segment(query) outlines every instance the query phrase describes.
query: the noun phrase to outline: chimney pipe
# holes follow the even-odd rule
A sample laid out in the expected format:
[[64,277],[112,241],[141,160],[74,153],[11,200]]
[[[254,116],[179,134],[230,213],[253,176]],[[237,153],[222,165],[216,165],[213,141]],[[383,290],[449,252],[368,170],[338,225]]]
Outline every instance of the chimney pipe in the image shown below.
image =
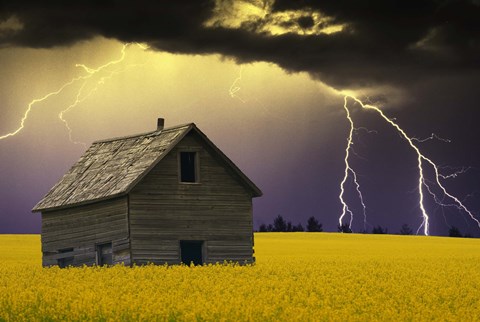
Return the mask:
[[157,131],[160,131],[164,129],[164,122],[165,122],[164,118],[158,118],[157,121]]

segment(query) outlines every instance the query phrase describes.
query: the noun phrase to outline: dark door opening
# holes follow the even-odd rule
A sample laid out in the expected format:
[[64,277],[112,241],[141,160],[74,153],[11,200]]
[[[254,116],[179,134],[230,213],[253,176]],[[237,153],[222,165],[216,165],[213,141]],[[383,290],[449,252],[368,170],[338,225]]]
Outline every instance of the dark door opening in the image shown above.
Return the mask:
[[99,266],[108,265],[112,265],[113,263],[112,248],[112,243],[108,243],[104,244],[101,244],[96,246],[96,258],[97,256],[96,264]]
[[[58,259],[57,262],[59,267],[61,268],[65,268],[74,264],[73,263],[74,257],[72,256],[68,256],[70,257],[63,257]],[[69,253],[73,252],[73,248],[65,248],[67,249],[63,249],[59,250],[59,254]]]
[[203,260],[202,251],[203,241],[180,241],[181,255],[181,260],[185,265],[189,265],[193,262],[194,265],[201,265],[203,264]]

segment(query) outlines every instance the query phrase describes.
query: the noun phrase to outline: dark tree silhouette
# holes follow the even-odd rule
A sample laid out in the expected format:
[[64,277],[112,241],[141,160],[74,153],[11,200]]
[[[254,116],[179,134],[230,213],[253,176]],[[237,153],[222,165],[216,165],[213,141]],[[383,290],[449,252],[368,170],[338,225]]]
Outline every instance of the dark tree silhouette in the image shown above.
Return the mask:
[[380,225],[375,227],[372,230],[372,234],[386,234],[388,230],[387,228],[383,229]]
[[291,222],[289,221],[288,220],[286,230],[284,231],[288,232],[292,232],[293,231],[293,227]]
[[413,231],[408,224],[406,224],[406,223],[402,225],[400,232],[401,235],[412,235],[413,233]]
[[287,231],[287,224],[283,217],[280,215],[279,215],[274,219],[273,226],[273,231],[276,232],[283,232]]
[[343,224],[338,226],[338,232],[347,233],[352,233],[352,231],[349,226],[348,224]]
[[458,228],[454,226],[451,226],[450,230],[449,228],[449,236],[452,237],[463,237],[463,236]]
[[259,232],[267,232],[268,230],[267,231],[267,226],[265,224],[261,224],[259,228]]
[[323,231],[322,224],[318,222],[318,220],[313,216],[312,216],[308,219],[307,224],[307,231],[310,232],[321,232]]
[[304,227],[300,224],[302,223],[298,223],[297,225],[292,227],[292,231],[295,232],[301,232],[305,231]]

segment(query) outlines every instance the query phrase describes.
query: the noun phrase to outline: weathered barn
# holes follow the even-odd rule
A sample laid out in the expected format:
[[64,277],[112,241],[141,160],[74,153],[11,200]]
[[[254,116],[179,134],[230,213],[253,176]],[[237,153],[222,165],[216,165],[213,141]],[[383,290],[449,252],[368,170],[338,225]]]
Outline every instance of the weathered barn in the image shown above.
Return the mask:
[[42,214],[42,249],[44,266],[57,265],[61,266],[98,265],[123,263],[127,265],[152,263],[163,264],[196,263],[194,264],[234,261],[241,263],[250,263],[254,262],[253,247],[252,199],[262,195],[261,191],[199,130],[195,123],[163,129],[163,119],[159,119],[156,131],[144,134],[94,142],[78,161],[32,210]]

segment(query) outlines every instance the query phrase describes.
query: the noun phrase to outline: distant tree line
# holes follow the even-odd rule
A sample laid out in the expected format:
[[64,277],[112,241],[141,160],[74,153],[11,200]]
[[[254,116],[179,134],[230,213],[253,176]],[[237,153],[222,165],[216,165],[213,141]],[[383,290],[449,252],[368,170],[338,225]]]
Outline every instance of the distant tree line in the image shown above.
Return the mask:
[[[293,225],[291,221],[287,221],[280,215],[278,215],[271,224],[266,224],[262,223],[259,228],[258,232],[305,232],[303,231],[312,232],[323,232],[323,226],[313,215],[308,219],[305,227],[300,223]],[[373,227],[371,231],[365,230],[361,233],[370,234],[388,234],[388,228],[379,225]],[[449,230],[449,237],[460,237],[469,238],[473,236],[469,234],[462,234],[458,228],[452,225]],[[407,224],[403,224],[398,234],[403,235],[414,235],[414,230]],[[338,232],[347,233],[352,233],[351,227],[347,224],[338,225]]]
[[456,227],[455,226],[451,226],[449,230],[449,237],[458,237],[469,238],[473,237],[472,235],[468,234],[462,234],[460,230]]
[[[452,225],[449,230],[449,237],[459,237],[470,238],[473,236],[469,234],[462,234],[458,228]],[[373,234],[388,234],[388,228],[379,225],[373,227],[370,233]],[[403,224],[398,234],[403,235],[413,235],[414,233],[413,229],[407,224]],[[351,233],[352,231],[347,224],[342,224],[344,225],[338,226],[338,232]],[[368,229],[362,232],[368,234]]]
[[307,221],[306,228],[300,223],[293,225],[291,221],[287,221],[279,214],[274,220],[272,224],[261,224],[259,228],[259,232],[305,232],[303,231],[312,232],[323,232],[322,224],[313,216],[309,217]]

